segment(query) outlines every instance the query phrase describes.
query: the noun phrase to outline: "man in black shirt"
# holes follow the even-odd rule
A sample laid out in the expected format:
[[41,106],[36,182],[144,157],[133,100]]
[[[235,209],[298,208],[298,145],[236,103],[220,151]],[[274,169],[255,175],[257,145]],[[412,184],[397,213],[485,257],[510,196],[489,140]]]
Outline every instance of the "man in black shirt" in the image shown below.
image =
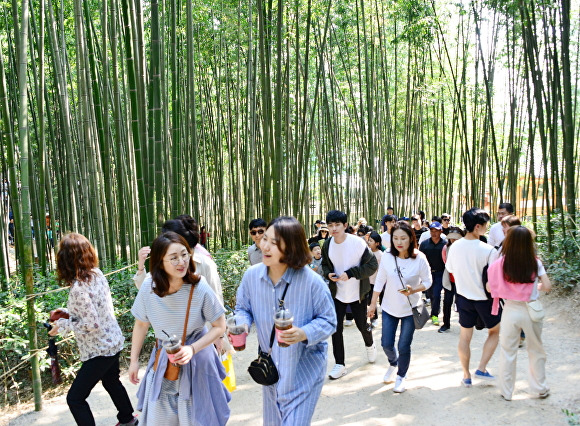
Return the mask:
[[428,240],[423,241],[418,249],[425,254],[430,265],[433,283],[431,287],[432,291],[431,298],[431,318],[434,325],[439,325],[438,317],[440,312],[443,273],[445,268],[445,264],[442,257],[442,251],[445,244],[441,237],[442,230],[442,226],[438,221],[433,221],[429,228],[431,236]]
[[416,216],[412,216],[411,223],[411,225],[415,233],[415,235],[418,242],[420,238],[423,233],[428,231],[427,227],[422,226],[422,222],[420,216],[418,215],[414,215]]
[[448,235],[450,230],[450,224],[451,218],[450,214],[446,213],[444,213],[441,215],[442,223],[442,231],[444,235]]

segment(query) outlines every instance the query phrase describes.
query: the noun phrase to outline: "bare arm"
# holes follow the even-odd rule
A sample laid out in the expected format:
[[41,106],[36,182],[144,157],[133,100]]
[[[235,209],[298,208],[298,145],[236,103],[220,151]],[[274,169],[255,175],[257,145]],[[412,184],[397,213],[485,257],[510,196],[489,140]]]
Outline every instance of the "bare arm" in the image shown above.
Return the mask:
[[151,250],[149,246],[145,246],[140,249],[138,253],[138,269],[136,273],[133,278],[135,284],[138,289],[140,288],[145,278],[147,272],[145,269],[145,262],[149,255]]
[[149,328],[150,323],[138,320],[136,320],[133,330],[132,338],[131,355],[131,359],[129,371],[129,379],[131,383],[135,384],[139,383],[138,373],[139,367],[139,358],[143,344]]
[[539,277],[540,281],[538,288],[539,291],[549,292],[551,289],[551,282],[547,274],[545,274]]
[[177,364],[187,364],[195,354],[213,343],[224,334],[226,327],[225,315],[221,315],[218,319],[211,323],[212,327],[211,330],[193,344],[184,346],[176,353],[174,359]]
[[376,308],[377,303],[380,293],[381,292],[375,292],[373,291],[372,299],[370,304],[367,308],[367,317],[372,318],[374,317],[374,315]]

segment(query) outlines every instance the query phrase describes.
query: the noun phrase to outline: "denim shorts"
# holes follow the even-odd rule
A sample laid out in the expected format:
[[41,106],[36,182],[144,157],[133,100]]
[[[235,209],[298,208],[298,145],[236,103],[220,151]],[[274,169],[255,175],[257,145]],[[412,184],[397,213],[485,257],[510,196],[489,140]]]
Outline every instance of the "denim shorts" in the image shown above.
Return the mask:
[[482,320],[486,328],[491,329],[501,322],[501,310],[498,315],[491,315],[492,304],[492,300],[470,300],[459,294],[456,294],[456,304],[458,311],[460,325],[465,328],[470,328],[475,327],[478,317]]

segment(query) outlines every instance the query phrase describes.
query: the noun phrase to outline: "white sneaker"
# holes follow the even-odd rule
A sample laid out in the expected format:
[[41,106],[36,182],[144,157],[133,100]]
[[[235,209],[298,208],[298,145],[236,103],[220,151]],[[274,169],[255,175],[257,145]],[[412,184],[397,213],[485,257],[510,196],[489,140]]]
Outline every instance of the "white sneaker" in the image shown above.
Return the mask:
[[389,366],[389,367],[383,378],[383,382],[386,383],[390,383],[394,382],[393,377],[398,367],[396,366]]
[[373,342],[373,345],[369,347],[366,347],[368,361],[369,363],[373,363],[376,361],[377,355],[377,351],[376,346]]
[[393,390],[396,393],[403,393],[406,389],[404,383],[405,378],[397,375],[396,381]]
[[346,375],[347,374],[347,370],[345,366],[340,364],[335,364],[334,368],[332,370],[329,375],[329,378],[335,380],[340,378]]
[[355,323],[354,322],[353,320],[345,320],[344,322],[344,326],[347,327],[351,326]]

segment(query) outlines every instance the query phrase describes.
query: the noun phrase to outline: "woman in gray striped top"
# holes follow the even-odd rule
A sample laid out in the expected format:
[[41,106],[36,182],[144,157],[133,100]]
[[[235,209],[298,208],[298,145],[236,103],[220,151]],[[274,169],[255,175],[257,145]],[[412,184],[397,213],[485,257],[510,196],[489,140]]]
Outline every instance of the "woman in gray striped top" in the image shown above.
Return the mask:
[[[225,310],[204,278],[196,274],[190,248],[183,237],[173,232],[167,232],[156,238],[151,247],[151,276],[143,281],[131,312],[136,318],[133,335],[129,376],[132,383],[138,383],[139,357],[144,340],[151,325],[159,343],[158,349],[154,348],[149,361],[143,382],[139,388],[137,409],[143,413],[139,421],[144,425],[224,425],[229,418],[230,411],[227,405],[231,397],[221,380],[225,379],[225,370],[212,343],[225,332]],[[164,378],[168,359],[162,344],[171,335],[182,337],[190,291],[193,291],[186,328],[186,337],[182,347],[174,356],[175,363],[181,365],[178,379],[174,381]],[[160,358],[155,372],[153,366],[157,350]],[[209,332],[205,327],[206,320],[213,326]]]

